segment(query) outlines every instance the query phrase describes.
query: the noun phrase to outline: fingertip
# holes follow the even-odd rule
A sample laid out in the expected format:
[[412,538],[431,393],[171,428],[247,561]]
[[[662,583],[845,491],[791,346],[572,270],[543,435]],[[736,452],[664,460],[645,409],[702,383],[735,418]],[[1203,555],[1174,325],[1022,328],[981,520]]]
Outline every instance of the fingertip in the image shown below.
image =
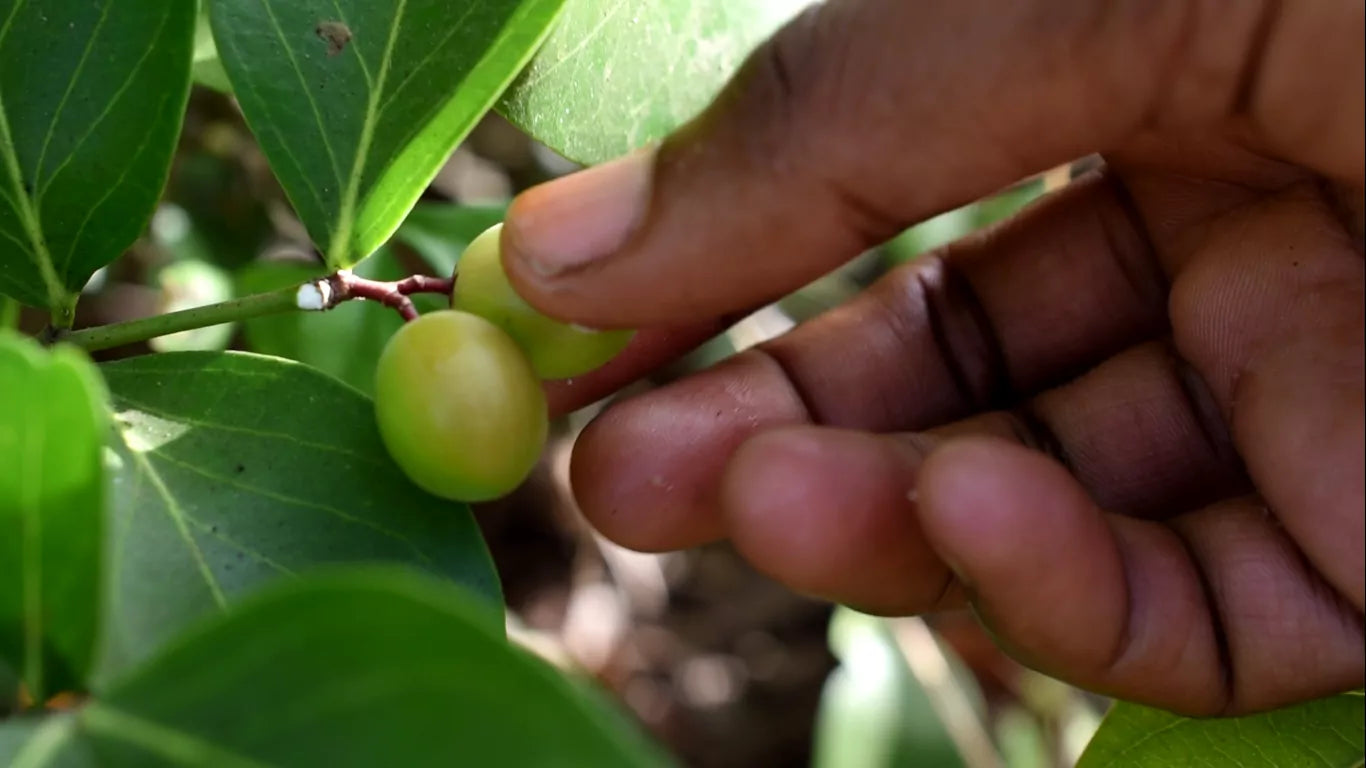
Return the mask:
[[1041,454],[999,438],[976,437],[948,440],[929,455],[920,471],[918,491],[921,521],[931,542],[963,579],[973,578],[966,570],[1008,566],[1024,543],[1037,538],[1041,516],[1061,511],[1057,505],[1043,505],[1026,512],[1020,504],[1038,499],[1040,495],[1069,494],[1067,490],[1073,481],[1067,473]]
[[680,549],[715,541],[724,533],[718,495],[723,471],[739,446],[761,430],[802,422],[806,416],[799,399],[775,385],[775,371],[759,357],[739,355],[715,367],[656,390],[612,405],[580,433],[571,462],[571,484],[584,515],[607,537],[628,548],[649,551]]
[[628,400],[609,408],[582,431],[575,442],[570,468],[571,484],[575,499],[585,517],[600,533],[620,545],[637,551],[654,552],[697,546],[720,538],[723,532],[714,501],[709,497],[706,474],[720,470],[705,452],[703,434],[706,427],[666,406],[652,408],[649,403]]
[[630,311],[619,303],[624,300],[610,280],[594,281],[592,296],[570,290],[576,283],[571,277],[610,265],[642,220],[648,207],[654,158],[653,150],[644,149],[545,183],[521,193],[509,206],[500,243],[504,269],[518,293],[529,303],[556,319],[581,321],[601,328],[620,327]]
[[889,437],[825,427],[801,426],[771,430],[755,436],[739,448],[723,476],[720,497],[727,530],[736,548],[759,570],[802,593],[886,614],[913,613],[934,608],[944,594],[948,573],[924,543],[915,516],[911,496],[918,454]]

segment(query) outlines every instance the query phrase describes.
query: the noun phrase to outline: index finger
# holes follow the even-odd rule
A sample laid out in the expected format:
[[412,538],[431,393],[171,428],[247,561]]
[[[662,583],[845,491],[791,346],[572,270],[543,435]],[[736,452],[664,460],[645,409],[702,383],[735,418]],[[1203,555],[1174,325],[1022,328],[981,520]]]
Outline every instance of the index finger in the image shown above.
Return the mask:
[[894,0],[833,0],[802,15],[758,50],[708,112],[660,146],[526,192],[512,206],[504,233],[504,265],[519,292],[547,314],[601,328],[668,324],[715,316],[785,294],[921,219],[972,200],[1072,158],[1118,147],[1141,133],[1168,128],[1237,138],[1250,148],[1359,186],[1363,179],[1363,4],[1353,1],[1208,3],[1197,0],[1060,0],[929,2]]

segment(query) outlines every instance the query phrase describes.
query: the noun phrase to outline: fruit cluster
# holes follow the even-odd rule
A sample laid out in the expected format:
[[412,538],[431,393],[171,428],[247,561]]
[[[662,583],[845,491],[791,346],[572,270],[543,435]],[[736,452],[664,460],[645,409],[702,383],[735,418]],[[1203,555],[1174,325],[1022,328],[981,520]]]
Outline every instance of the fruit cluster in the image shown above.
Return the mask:
[[535,310],[516,293],[503,270],[499,240],[502,227],[497,224],[472,241],[460,259],[450,310],[433,311],[405,324],[387,343],[376,368],[375,405],[379,432],[390,455],[412,481],[435,496],[474,503],[503,496],[520,484],[536,464],[548,435],[548,412],[541,380],[569,378],[596,369],[620,352],[631,338],[632,331],[595,331],[556,321]]

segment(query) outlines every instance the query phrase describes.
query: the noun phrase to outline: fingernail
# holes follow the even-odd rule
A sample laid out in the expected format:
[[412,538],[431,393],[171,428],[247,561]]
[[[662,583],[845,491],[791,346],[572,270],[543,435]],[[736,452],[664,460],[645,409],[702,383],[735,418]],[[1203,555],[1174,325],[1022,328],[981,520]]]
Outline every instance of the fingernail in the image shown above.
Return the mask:
[[609,257],[619,249],[636,228],[643,217],[647,206],[654,155],[653,151],[643,150],[539,186],[523,194],[514,204],[509,214],[504,241],[507,257],[519,260],[540,276],[552,277],[579,270]]

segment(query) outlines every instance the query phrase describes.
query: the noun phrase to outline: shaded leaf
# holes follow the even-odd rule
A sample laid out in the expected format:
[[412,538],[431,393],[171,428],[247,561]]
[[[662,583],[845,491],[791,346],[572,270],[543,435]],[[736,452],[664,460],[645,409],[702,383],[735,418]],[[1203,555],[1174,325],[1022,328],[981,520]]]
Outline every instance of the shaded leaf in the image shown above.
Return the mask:
[[1124,702],[1115,703],[1078,763],[1078,768],[1201,768],[1216,760],[1218,764],[1245,768],[1356,768],[1366,757],[1366,698],[1349,694],[1314,701],[1271,712],[1236,718],[1212,719],[1189,719],[1160,710]]
[[397,232],[397,238],[415,250],[436,274],[446,276],[453,274],[460,257],[471,241],[489,228],[503,220],[506,214],[506,206],[475,207],[436,203],[419,203],[412,211]]
[[361,570],[323,574],[270,589],[182,638],[79,712],[79,728],[67,732],[69,740],[89,745],[110,768],[205,765],[226,766],[483,766],[658,766],[668,764],[614,716],[575,689],[556,669],[505,642],[496,614],[462,590],[394,570]]
[[390,237],[454,148],[520,70],[545,35],[563,0],[384,0],[217,0],[209,7],[218,54],[250,126],[302,221],[332,268],[348,267],[366,257]]
[[33,2],[0,0],[0,238],[6,255],[0,259],[0,290],[30,305],[50,308],[63,323],[72,317],[77,293],[92,274],[118,256],[141,233],[165,184],[188,96],[196,3],[185,0],[87,0],[83,2]]
[[22,681],[34,699],[41,701],[53,692],[82,688],[90,671],[99,625],[105,486],[102,452],[108,428],[103,387],[95,369],[82,352],[66,346],[46,352],[31,340],[0,329],[0,467],[0,558],[0,656]]
[[119,430],[114,488],[114,537],[109,644],[101,678],[147,656],[188,623],[216,612],[264,582],[323,564],[361,561],[409,563],[468,586],[497,605],[500,591],[485,545],[466,506],[431,497],[413,486],[391,461],[380,442],[370,401],[358,392],[310,368],[278,359],[238,353],[189,352],[147,356],[103,365]]
[[499,104],[499,111],[538,140],[567,157],[587,165],[603,161],[663,137],[699,113],[722,88],[753,48],[812,0],[661,0],[645,3],[610,0],[568,0],[552,34]]

